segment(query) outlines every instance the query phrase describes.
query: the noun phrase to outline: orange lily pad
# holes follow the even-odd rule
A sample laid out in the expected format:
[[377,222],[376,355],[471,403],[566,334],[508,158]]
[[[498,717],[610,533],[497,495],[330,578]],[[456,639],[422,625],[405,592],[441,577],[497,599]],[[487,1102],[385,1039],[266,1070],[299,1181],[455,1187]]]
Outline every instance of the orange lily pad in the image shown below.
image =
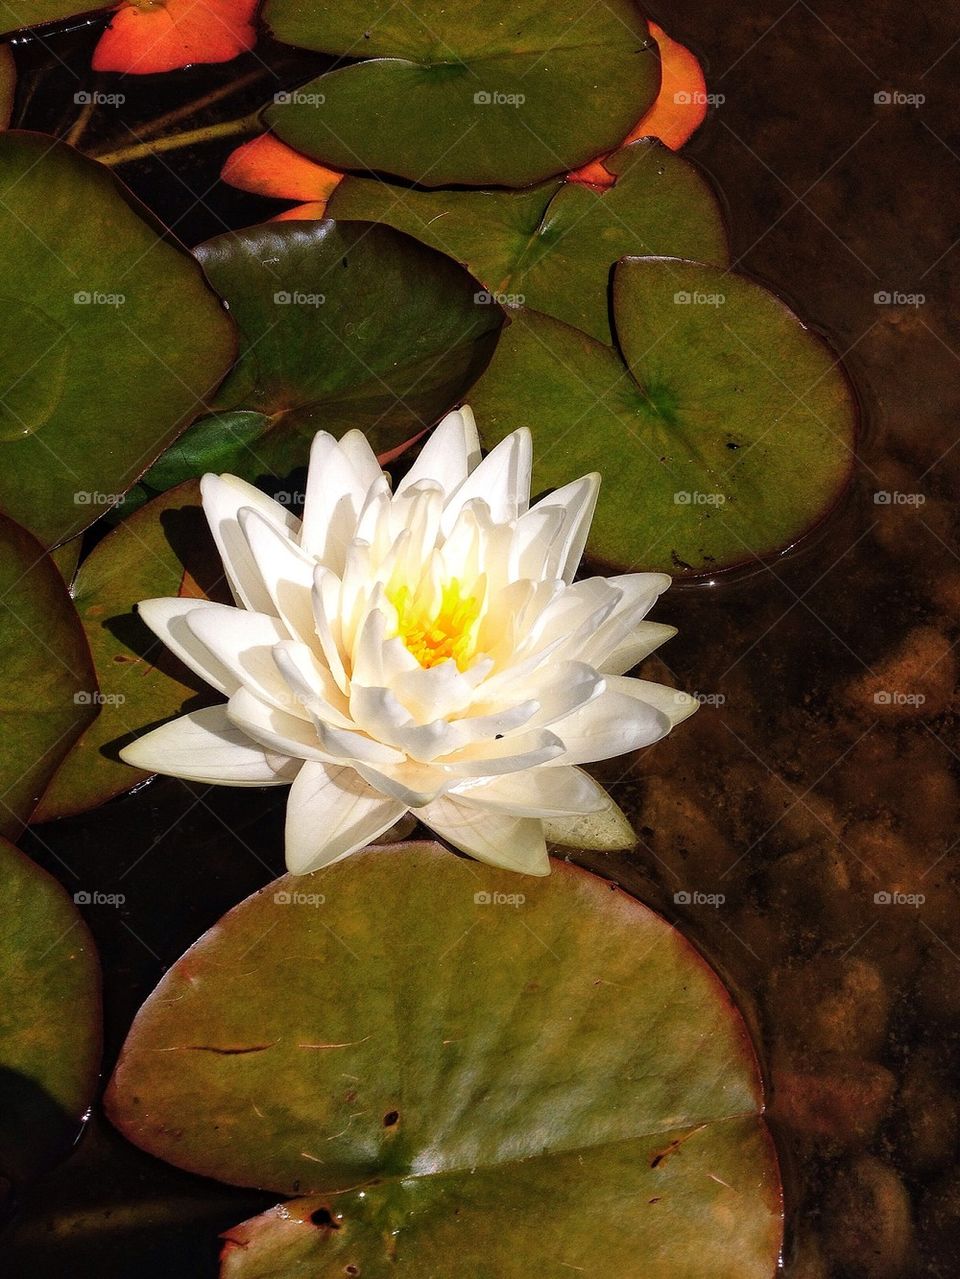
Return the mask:
[[[706,117],[707,99],[705,76],[699,62],[693,53],[682,44],[673,39],[661,28],[650,20],[649,29],[659,48],[661,63],[661,87],[654,104],[631,131],[625,141],[625,145],[643,137],[656,137],[672,150],[679,150],[700,126]],[[571,180],[604,187],[612,186],[616,177],[605,168],[603,159],[598,159],[569,174]]]
[[119,6],[94,51],[92,63],[93,70],[145,74],[176,70],[191,64],[225,62],[252,48],[258,36],[252,20],[258,0],[128,0]]
[[242,190],[273,198],[297,200],[306,202],[280,213],[272,221],[321,219],[325,216],[326,202],[344,175],[338,171],[328,168],[311,160],[270,133],[264,133],[235,149],[227,159],[221,172],[222,180]]

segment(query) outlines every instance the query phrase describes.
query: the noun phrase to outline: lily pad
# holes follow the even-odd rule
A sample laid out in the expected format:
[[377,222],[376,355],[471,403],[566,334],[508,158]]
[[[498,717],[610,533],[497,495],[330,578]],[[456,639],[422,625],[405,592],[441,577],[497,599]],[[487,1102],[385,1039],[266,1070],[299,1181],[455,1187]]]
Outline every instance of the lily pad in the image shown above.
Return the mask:
[[96,546],[80,567],[73,585],[74,599],[98,673],[100,713],[65,758],[33,815],[37,822],[83,812],[129,790],[148,775],[120,761],[118,749],[147,726],[154,726],[177,714],[189,699],[191,709],[215,697],[207,685],[172,656],[135,613],[135,605],[142,599],[190,594],[230,599],[222,577],[222,569],[200,505],[199,483],[192,481],[157,498],[124,521]]
[[[673,927],[608,882],[561,862],[547,880],[524,880],[461,860],[432,843],[375,847],[313,876],[281,878],[231,911],[170,970],[136,1017],[107,1094],[108,1114],[128,1138],[151,1153],[202,1175],[290,1194],[323,1196],[318,1204],[291,1205],[242,1229],[246,1252],[227,1246],[226,1275],[368,1274],[509,1276],[544,1272],[544,1262],[621,1275],[638,1255],[650,1276],[769,1278],[775,1268],[782,1229],[776,1161],[762,1119],[761,1085],[745,1027],[716,976]],[[284,1213],[308,1220],[277,1233]]]
[[97,712],[95,672],[84,632],[60,572],[33,537],[11,521],[0,516],[0,708],[6,721],[0,751],[0,835],[16,836],[30,816],[51,775]]
[[28,27],[33,27],[60,20],[77,14],[93,12],[103,6],[81,0],[3,0],[0,10],[0,34]]
[[226,464],[233,472],[251,480],[287,475],[306,465],[313,436],[321,428],[338,436],[353,427],[363,429],[379,454],[410,439],[456,403],[487,363],[503,318],[499,307],[476,304],[477,283],[456,263],[391,228],[329,222],[268,224],[217,237],[198,247],[197,254],[214,287],[228,303],[243,338],[239,361],[216,396],[217,415],[199,420],[144,478],[156,488]]
[[523,191],[424,191],[348,176],[336,188],[328,204],[331,217],[386,222],[462,262],[494,297],[508,305],[526,305],[581,329],[604,342],[612,342],[609,317],[609,283],[613,264],[627,254],[679,256],[725,265],[730,258],[721,209],[706,179],[695,167],[654,140],[638,141],[604,161],[616,184],[604,191],[576,182],[554,180]]
[[44,135],[11,131],[0,135],[0,368],[0,506],[49,546],[70,539],[105,511],[207,404],[207,397],[227,369],[234,351],[234,329],[195,261],[153,224],[152,217],[102,166]]
[[631,0],[608,0],[586,12],[578,0],[491,0],[482,6],[425,0],[415,6],[353,0],[267,0],[263,17],[275,36],[286,43],[365,61],[329,72],[292,93],[280,95],[265,117],[281,139],[315,159],[342,169],[363,169],[394,174],[429,187],[450,184],[523,186],[576,167],[617,147],[655,99],[660,81],[659,57],[645,21]]
[[851,474],[857,421],[856,401],[835,353],[773,294],[747,278],[699,263],[669,258],[637,258],[624,260],[614,272],[613,317],[619,349],[613,350],[550,317],[527,311],[518,314],[503,334],[492,362],[469,396],[488,448],[519,426],[528,425],[534,434],[534,490],[552,488],[603,458],[603,483],[587,552],[597,560],[626,569],[658,569],[680,576],[700,575],[769,559],[793,545],[828,513],[842,495]]
[[92,939],[75,906],[59,883],[5,840],[0,839],[0,935],[5,940],[0,952],[0,1178],[15,1184],[35,1175],[67,1150],[91,1101],[98,1074],[101,1044],[100,970]]

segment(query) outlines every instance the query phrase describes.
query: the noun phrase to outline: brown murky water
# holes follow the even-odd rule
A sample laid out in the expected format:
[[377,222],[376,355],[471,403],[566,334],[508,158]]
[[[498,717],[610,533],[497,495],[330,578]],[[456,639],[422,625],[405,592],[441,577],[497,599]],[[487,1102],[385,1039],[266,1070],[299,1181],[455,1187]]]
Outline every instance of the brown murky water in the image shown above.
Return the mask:
[[[930,4],[849,5],[841,0],[697,0],[689,6],[657,6],[656,18],[705,57],[710,91],[725,98],[692,150],[726,196],[737,265],[775,287],[824,330],[847,363],[865,405],[857,478],[849,498],[810,545],[740,581],[674,590],[657,611],[681,633],[644,673],[701,693],[702,712],[615,782],[643,837],[636,853],[591,863],[681,925],[734,987],[763,1051],[789,1203],[784,1272],[791,1279],[890,1279],[960,1275],[960,1174],[957,1169],[960,1000],[958,769],[955,698],[960,579],[953,497],[960,486],[960,326],[955,269],[960,247],[960,126],[954,100],[960,61],[960,9]],[[125,906],[90,911],[106,969],[109,1065],[134,1012],[166,966],[231,904],[279,871],[281,813],[275,797],[192,789],[164,780],[91,816],[46,828],[32,851],[70,887],[125,893]],[[74,1155],[24,1202],[10,1244],[16,1273],[44,1276],[214,1275],[217,1232],[273,1200],[189,1178],[139,1155],[95,1121]],[[188,243],[263,215],[268,204],[209,186],[229,145],[176,161],[177,183],[154,164],[123,171]],[[155,82],[131,89],[130,120],[160,92],[183,101]],[[248,69],[247,59],[229,69],[196,74],[196,89]],[[33,126],[55,127],[38,106]],[[260,83],[245,110],[264,98]]]

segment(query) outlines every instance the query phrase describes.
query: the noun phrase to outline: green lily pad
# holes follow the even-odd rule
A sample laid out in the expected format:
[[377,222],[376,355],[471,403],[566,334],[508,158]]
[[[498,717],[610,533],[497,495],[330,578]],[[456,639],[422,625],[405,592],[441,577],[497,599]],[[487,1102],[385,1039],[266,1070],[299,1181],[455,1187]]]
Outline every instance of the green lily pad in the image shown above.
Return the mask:
[[624,260],[614,272],[613,315],[619,349],[613,350],[550,317],[527,311],[519,313],[504,332],[489,368],[469,395],[488,448],[516,428],[528,424],[534,435],[534,490],[553,488],[602,461],[603,482],[587,552],[598,560],[624,568],[660,569],[678,576],[701,575],[767,559],[787,549],[824,518],[843,493],[851,473],[857,421],[856,402],[836,355],[774,295],[749,279],[704,264],[669,258],[637,258]]
[[0,135],[0,488],[0,506],[49,546],[74,537],[115,501],[207,403],[207,397],[227,369],[234,351],[234,329],[195,261],[165,235],[107,169],[43,135],[9,131]]
[[97,712],[96,677],[83,629],[60,572],[37,541],[23,529],[0,515],[0,709],[6,722],[0,748],[0,835],[16,836],[29,818],[50,777]]
[[34,813],[34,820],[43,821],[87,811],[136,785],[149,775],[120,761],[117,751],[147,726],[154,726],[176,715],[189,699],[190,709],[216,699],[209,687],[172,656],[135,613],[135,605],[142,599],[192,594],[230,599],[222,578],[222,569],[200,505],[199,483],[192,481],[157,498],[125,520],[102,540],[82,563],[73,585],[74,601],[98,672],[100,713],[65,758]]
[[4,937],[0,954],[0,1178],[15,1183],[32,1177],[67,1150],[91,1101],[97,1079],[101,1045],[100,970],[93,941],[74,904],[59,883],[5,840],[0,839],[0,936]]
[[0,34],[57,21],[78,14],[93,12],[100,8],[94,3],[85,3],[81,0],[0,0]]
[[9,45],[0,45],[0,129],[6,129],[9,125],[11,118],[14,104],[16,85],[16,67],[12,51]]
[[721,208],[707,181],[694,166],[653,139],[643,139],[619,151],[604,164],[616,177],[615,186],[604,191],[576,182],[554,180],[526,190],[434,191],[406,189],[377,180],[347,176],[337,187],[328,205],[332,217],[384,222],[418,238],[463,263],[495,298],[508,305],[526,305],[581,329],[604,342],[612,342],[609,315],[609,283],[613,264],[626,254],[671,255],[727,265],[729,253]]
[[215,398],[216,415],[199,420],[145,477],[148,484],[163,485],[223,466],[249,480],[285,475],[306,466],[312,437],[321,428],[339,436],[352,427],[364,430],[378,454],[404,443],[456,404],[487,362],[503,318],[499,308],[475,303],[478,284],[459,265],[392,228],[329,222],[290,222],[253,227],[211,239],[196,250],[208,278],[227,303],[242,335],[240,359]]
[[575,168],[600,154],[614,150],[654,101],[660,84],[659,57],[644,19],[630,0],[608,0],[586,12],[578,0],[491,0],[482,6],[425,0],[415,6],[362,0],[267,0],[263,17],[275,36],[288,43],[365,61],[327,73],[293,93],[278,95],[265,118],[283,140],[314,158],[344,170],[363,169],[394,174],[428,187],[449,184],[523,186]]
[[243,1255],[228,1247],[226,1275],[362,1274],[508,1276],[544,1272],[544,1258],[595,1273],[627,1274],[626,1258],[643,1257],[645,1275],[743,1279],[773,1275],[780,1242],[780,1197],[776,1163],[762,1119],[761,1081],[744,1025],[716,976],[674,928],[608,882],[559,861],[548,879],[533,880],[474,866],[431,843],[371,848],[314,876],[281,878],[231,911],[174,965],[137,1015],[107,1094],[108,1114],[130,1140],[153,1154],[202,1175],[290,1194],[323,1195],[308,1227],[286,1233],[277,1252],[276,1215],[247,1228],[258,1238]]

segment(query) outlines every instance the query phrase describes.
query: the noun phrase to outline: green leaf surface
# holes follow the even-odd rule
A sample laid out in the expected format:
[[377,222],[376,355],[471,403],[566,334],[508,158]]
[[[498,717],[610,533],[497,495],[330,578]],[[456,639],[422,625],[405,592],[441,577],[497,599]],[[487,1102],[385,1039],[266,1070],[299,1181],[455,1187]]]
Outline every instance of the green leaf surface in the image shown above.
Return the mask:
[[105,168],[44,135],[10,131],[0,136],[0,507],[51,546],[75,536],[124,492],[200,410],[230,364],[236,339],[229,319],[206,283],[196,262],[152,223],[151,217]]
[[136,614],[135,606],[143,599],[190,594],[227,598],[220,563],[201,508],[198,482],[190,482],[159,497],[126,519],[97,545],[81,565],[73,585],[74,599],[98,673],[100,713],[63,761],[33,817],[38,822],[86,811],[130,789],[149,775],[120,761],[118,750],[140,732],[180,713],[186,702],[189,710],[214,699],[207,685],[170,654]]
[[0,835],[16,836],[29,818],[51,776],[83,730],[96,715],[96,678],[83,628],[59,570],[36,540],[22,528],[0,515],[0,717],[4,726],[0,740]]
[[278,40],[364,61],[328,73],[278,100],[266,113],[266,120],[283,140],[316,159],[342,169],[384,171],[430,187],[450,184],[523,186],[576,168],[598,155],[615,149],[654,101],[660,82],[658,53],[642,16],[630,0],[609,0],[586,11],[577,0],[490,0],[482,6],[425,0],[415,6],[363,0],[267,0],[263,17]]
[[93,3],[85,3],[81,0],[0,0],[0,34],[57,21],[78,14],[94,12],[100,7]]
[[532,312],[521,312],[505,330],[490,366],[469,395],[485,445],[490,447],[519,426],[529,425],[534,435],[534,490],[552,488],[585,471],[601,469],[603,481],[587,553],[621,569],[658,569],[680,576],[700,575],[770,558],[790,547],[825,516],[843,493],[851,471],[858,410],[848,382],[833,352],[775,296],[751,280],[703,264],[668,258],[637,258],[623,261],[614,272],[613,313],[619,349],[610,349],[554,319]]
[[775,1158],[761,1119],[760,1079],[744,1025],[714,973],[672,927],[608,882],[559,861],[549,879],[528,881],[459,859],[432,843],[374,847],[314,876],[281,878],[231,911],[170,970],[136,1018],[107,1094],[108,1114],[127,1136],[149,1152],[202,1175],[291,1194],[321,1194],[328,1213],[277,1240],[277,1216],[247,1226],[259,1242],[242,1254],[228,1246],[226,1275],[433,1274],[505,1277],[586,1268],[592,1273],[626,1274],[625,1260],[643,1256],[645,1275],[741,1279],[773,1275],[780,1239],[780,1200]]
[[16,1183],[35,1175],[67,1150],[92,1099],[98,1073],[101,1042],[100,978],[98,961],[91,937],[74,903],[55,879],[0,837],[0,935],[4,940],[0,952],[0,1178]]
[[525,305],[577,327],[601,341],[612,343],[609,314],[609,284],[613,264],[625,255],[670,255],[726,265],[729,255],[721,208],[707,181],[692,164],[650,138],[629,145],[604,162],[617,181],[605,191],[576,182],[554,180],[526,190],[432,191],[408,189],[378,180],[347,176],[337,187],[328,205],[332,217],[384,222],[419,239],[463,263],[494,297],[508,305]]
[[499,308],[475,303],[478,284],[459,265],[392,228],[326,221],[280,223],[254,227],[212,239],[196,251],[213,286],[227,302],[243,337],[239,361],[216,396],[217,417],[199,420],[150,475],[150,482],[165,483],[225,464],[248,480],[285,475],[306,465],[313,436],[321,428],[339,436],[352,427],[364,430],[378,454],[405,442],[453,406],[484,367],[503,317]]

